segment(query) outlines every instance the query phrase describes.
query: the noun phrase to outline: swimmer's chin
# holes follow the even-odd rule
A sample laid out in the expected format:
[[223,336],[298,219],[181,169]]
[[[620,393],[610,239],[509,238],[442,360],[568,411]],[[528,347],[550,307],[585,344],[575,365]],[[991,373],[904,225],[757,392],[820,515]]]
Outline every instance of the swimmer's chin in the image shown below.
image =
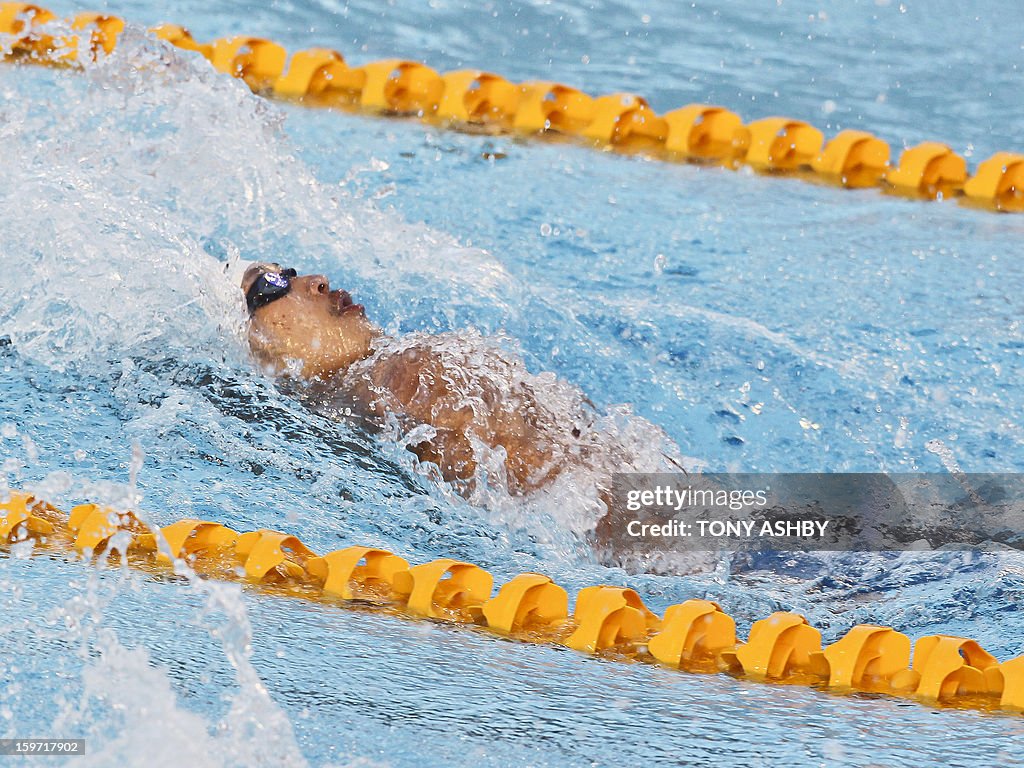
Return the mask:
[[305,365],[303,360],[296,358],[261,359],[257,356],[256,360],[261,373],[270,378],[296,380],[302,380],[308,378],[304,373]]

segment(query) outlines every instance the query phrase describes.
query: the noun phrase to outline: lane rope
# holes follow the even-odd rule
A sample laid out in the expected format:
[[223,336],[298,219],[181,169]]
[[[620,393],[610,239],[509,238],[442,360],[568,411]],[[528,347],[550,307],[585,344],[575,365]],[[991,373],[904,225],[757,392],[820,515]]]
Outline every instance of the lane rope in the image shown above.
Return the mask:
[[[956,198],[962,203],[991,211],[1024,212],[1024,153],[998,152],[978,165],[970,175],[966,161],[947,144],[928,140],[903,151],[896,165],[891,164],[889,143],[865,131],[843,130],[826,143],[823,132],[803,120],[774,116],[745,123],[737,114],[722,106],[692,104],[658,115],[641,95],[617,93],[594,97],[568,85],[544,81],[514,83],[497,74],[476,69],[441,73],[418,61],[392,58],[351,67],[339,51],[320,48],[297,51],[289,59],[286,49],[266,38],[238,36],[199,43],[182,25],[162,24],[149,31],[178,48],[199,53],[220,71],[241,79],[257,94],[316,106],[358,111],[383,116],[416,117],[428,123],[465,131],[540,137],[546,134],[559,134],[600,149],[642,154],[666,161],[712,164],[734,169],[746,166],[763,173],[782,174],[857,189],[876,187],[885,192],[923,200]],[[87,12],[70,19],[71,34],[52,30],[57,16],[43,7],[28,3],[1,3],[0,34],[7,37],[10,58],[36,63],[75,66],[81,59],[112,53],[125,22],[116,16]]]
[[857,624],[835,643],[822,647],[821,633],[796,612],[777,612],[753,623],[746,642],[737,637],[735,621],[711,600],[693,599],[668,607],[662,617],[649,610],[635,590],[609,585],[588,586],[577,593],[570,616],[568,592],[545,575],[525,572],[503,584],[495,595],[493,575],[476,564],[445,558],[417,565],[383,549],[355,546],[319,555],[289,533],[264,529],[240,533],[219,523],[188,518],[160,528],[150,528],[133,514],[91,504],[77,505],[67,514],[25,492],[12,490],[0,507],[0,546],[31,547],[33,552],[61,552],[90,562],[127,563],[145,571],[167,573],[180,560],[201,577],[240,582],[267,593],[451,624],[471,625],[504,637],[535,644],[550,643],[610,659],[647,662],[695,673],[722,673],[759,682],[808,685],[838,693],[866,692],[913,700],[927,705],[1024,713],[1024,655],[1001,663],[972,639],[948,635],[925,635],[912,644],[908,636],[888,626]]

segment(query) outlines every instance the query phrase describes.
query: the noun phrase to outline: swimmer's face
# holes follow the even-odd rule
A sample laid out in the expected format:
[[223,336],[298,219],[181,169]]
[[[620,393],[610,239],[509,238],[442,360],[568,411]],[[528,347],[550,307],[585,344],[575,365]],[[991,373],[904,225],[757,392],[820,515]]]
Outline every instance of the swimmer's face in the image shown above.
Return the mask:
[[249,344],[253,353],[261,363],[271,366],[278,373],[296,372],[306,378],[330,376],[369,354],[372,340],[380,334],[380,330],[367,320],[362,305],[354,304],[347,291],[331,290],[327,278],[321,275],[292,276],[295,272],[281,269],[278,264],[255,264],[246,271],[241,286],[250,310]]

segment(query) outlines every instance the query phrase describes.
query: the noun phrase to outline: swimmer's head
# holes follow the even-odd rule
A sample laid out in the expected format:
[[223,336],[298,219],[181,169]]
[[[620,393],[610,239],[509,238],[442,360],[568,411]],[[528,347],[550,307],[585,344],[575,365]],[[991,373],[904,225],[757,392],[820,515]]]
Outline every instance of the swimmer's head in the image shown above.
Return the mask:
[[278,264],[258,263],[247,268],[241,283],[250,317],[249,336],[250,348],[259,361],[280,373],[296,371],[306,378],[330,376],[369,354],[372,340],[380,334],[380,330],[367,320],[362,306],[353,302],[347,291],[331,290],[327,278],[321,275],[297,275],[294,269],[282,269]]

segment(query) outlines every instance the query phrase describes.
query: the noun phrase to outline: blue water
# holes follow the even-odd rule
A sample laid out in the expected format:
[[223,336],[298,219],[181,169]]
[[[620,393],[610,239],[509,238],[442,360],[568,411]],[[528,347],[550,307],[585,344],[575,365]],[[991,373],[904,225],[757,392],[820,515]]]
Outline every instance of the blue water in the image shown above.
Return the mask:
[[[264,103],[203,65],[131,33],[113,58],[80,74],[0,66],[0,264],[0,337],[0,435],[7,483],[40,490],[65,506],[84,497],[131,504],[158,525],[186,516],[294,532],[318,552],[358,543],[381,545],[419,563],[437,556],[466,557],[505,579],[525,569],[548,573],[571,591],[596,582],[632,585],[656,611],[688,597],[713,597],[743,629],[775,609],[800,610],[832,640],[856,622],[888,623],[913,636],[941,632],[970,635],[1003,660],[1024,652],[1024,561],[1018,554],[907,554],[780,563],[780,572],[736,572],[717,559],[686,576],[638,575],[598,563],[583,539],[593,520],[580,477],[526,502],[493,496],[471,505],[422,478],[401,447],[322,419],[277,389],[247,360],[237,259],[270,258],[330,275],[391,332],[477,332],[521,356],[555,402],[581,388],[606,416],[600,428],[650,462],[663,446],[712,468],[746,471],[1022,471],[1022,219],[766,177],[625,158],[567,146],[437,132],[414,122],[378,120]],[[752,765],[881,765],[1019,763],[1020,719],[770,686],[588,659],[564,650],[507,643],[481,634],[254,595],[231,587],[164,581],[52,559],[0,559],[0,638],[0,736],[86,735],[91,754],[74,765]],[[366,4],[178,4],[173,15],[201,39],[241,32],[266,35],[289,47],[336,46],[353,62],[401,54],[443,69],[474,65],[517,78],[553,78],[597,92],[633,89],[663,110],[692,101],[718,102],[751,119],[777,113],[808,119],[827,131],[864,127],[898,146],[943,139],[975,162],[998,150],[1018,150],[1021,9],[987,4],[895,3],[686,5],[442,3],[415,9]],[[103,7],[145,25],[166,19],[160,3],[115,3]]]

